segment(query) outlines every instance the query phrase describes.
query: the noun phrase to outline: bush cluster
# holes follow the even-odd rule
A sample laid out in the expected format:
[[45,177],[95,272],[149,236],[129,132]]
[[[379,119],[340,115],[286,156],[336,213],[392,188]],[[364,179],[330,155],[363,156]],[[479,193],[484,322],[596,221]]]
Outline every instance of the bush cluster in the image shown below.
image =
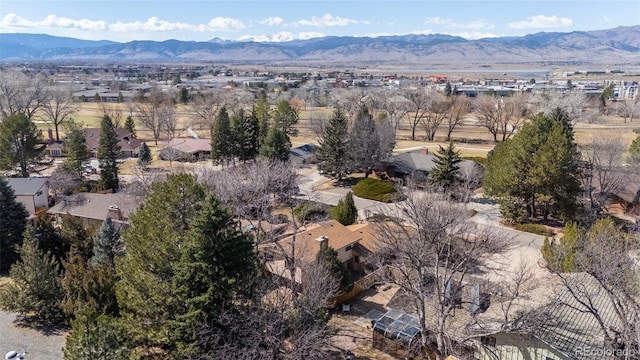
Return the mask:
[[371,178],[367,178],[360,181],[354,186],[352,190],[355,195],[362,198],[384,202],[390,202],[394,199],[395,188],[394,183]]
[[513,225],[514,229],[539,235],[547,236],[551,236],[551,235],[545,226],[540,224],[528,223],[517,223]]

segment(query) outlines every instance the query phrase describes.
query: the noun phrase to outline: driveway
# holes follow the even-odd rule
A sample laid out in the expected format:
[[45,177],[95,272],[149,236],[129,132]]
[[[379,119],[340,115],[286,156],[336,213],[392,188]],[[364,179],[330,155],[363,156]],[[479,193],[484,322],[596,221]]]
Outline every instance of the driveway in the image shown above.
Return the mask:
[[0,357],[4,359],[4,355],[10,351],[16,351],[21,352],[26,350],[25,360],[33,359],[36,360],[56,360],[63,359],[63,354],[62,349],[65,344],[65,334],[58,332],[54,332],[50,334],[36,330],[22,327],[14,322],[18,314],[0,311]]

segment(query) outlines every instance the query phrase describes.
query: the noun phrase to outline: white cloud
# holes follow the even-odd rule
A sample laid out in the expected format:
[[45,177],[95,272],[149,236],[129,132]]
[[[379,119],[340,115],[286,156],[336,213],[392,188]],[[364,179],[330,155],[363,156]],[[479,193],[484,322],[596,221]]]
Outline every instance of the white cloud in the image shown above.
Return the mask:
[[471,31],[469,32],[445,33],[442,34],[444,34],[454,36],[458,36],[464,38],[468,40],[474,40],[484,38],[492,38],[504,36],[488,32]]
[[280,32],[270,35],[243,35],[237,40],[244,41],[267,42],[283,42],[295,40],[305,40],[313,38],[322,37],[326,35],[319,32],[301,32],[296,34],[289,32]]
[[[313,16],[310,20],[306,19],[298,20],[294,25],[310,26],[321,27],[346,26],[352,24],[356,24],[360,23],[356,20],[345,18],[339,17],[335,17],[329,13],[327,13],[320,17]],[[368,23],[367,21],[363,23]]]
[[209,30],[206,25],[195,25],[178,22],[174,23],[162,20],[156,17],[152,17],[143,22],[138,21],[125,23],[119,21],[108,25],[109,30],[120,32],[142,31],[149,32],[178,31],[186,31],[203,32]]
[[460,29],[476,30],[487,29],[491,29],[495,27],[483,19],[479,19],[466,23],[457,23],[450,19],[446,19],[438,17],[430,17],[425,20],[425,24],[444,25],[451,28]]
[[277,17],[269,17],[262,20],[258,23],[265,25],[272,26],[276,26],[280,25],[284,22],[283,18],[279,17],[275,16]]
[[85,30],[102,30],[106,29],[106,21],[97,21],[86,19],[77,20],[64,17],[59,17],[55,15],[50,15],[39,21],[32,21],[21,17],[15,14],[7,14],[0,22],[0,29],[17,28],[61,28]]
[[539,15],[530,17],[526,20],[509,23],[509,27],[515,29],[529,29],[546,28],[567,27],[572,25],[573,23],[572,19],[564,17]]
[[217,31],[236,31],[241,30],[246,28],[246,25],[241,21],[233,18],[223,17],[215,17],[209,21],[208,25],[210,28],[210,30]]
[[605,16],[602,17],[602,22],[605,23],[610,23],[611,21],[609,17]]

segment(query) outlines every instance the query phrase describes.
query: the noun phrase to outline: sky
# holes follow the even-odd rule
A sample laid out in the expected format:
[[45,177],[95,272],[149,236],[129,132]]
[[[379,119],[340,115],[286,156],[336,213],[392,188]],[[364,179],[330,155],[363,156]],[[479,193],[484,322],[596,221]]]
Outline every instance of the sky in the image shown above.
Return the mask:
[[471,39],[486,37],[517,36],[540,32],[562,32],[599,30],[625,26],[640,25],[640,0],[421,0],[239,0],[233,1],[203,0],[54,0],[0,0],[0,33],[37,33],[91,40],[108,40],[122,42],[137,40],[162,40],[205,41],[217,38],[228,40],[285,41],[326,36],[369,36],[419,34],[449,34]]

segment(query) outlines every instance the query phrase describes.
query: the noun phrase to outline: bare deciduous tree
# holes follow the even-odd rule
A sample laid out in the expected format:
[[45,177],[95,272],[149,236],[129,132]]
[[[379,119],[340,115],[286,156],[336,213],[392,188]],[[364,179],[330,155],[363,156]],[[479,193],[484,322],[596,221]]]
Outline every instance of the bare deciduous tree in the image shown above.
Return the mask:
[[446,120],[449,116],[449,108],[451,107],[451,103],[444,94],[437,92],[431,94],[431,102],[428,111],[422,119],[421,123],[426,133],[426,137],[427,141],[434,141],[436,133],[438,130],[442,122]]
[[224,100],[219,92],[212,92],[208,93],[202,93],[195,95],[189,103],[192,113],[192,126],[197,126],[201,128],[208,129],[212,128],[219,110],[224,104]]
[[515,94],[509,97],[496,97],[485,94],[476,98],[474,107],[480,118],[482,126],[488,129],[488,130],[493,137],[495,142],[500,140],[504,141],[512,136],[524,122],[527,116],[526,109],[526,95],[520,94]]
[[419,89],[419,90],[408,93],[407,98],[410,102],[409,108],[410,118],[411,136],[411,140],[415,140],[415,133],[418,126],[423,120],[427,115],[431,106],[432,99],[430,95],[427,91],[423,89]]
[[0,73],[0,118],[5,118],[13,114],[21,113],[27,116],[31,120],[37,112],[41,110],[43,106],[48,100],[48,94],[45,90],[44,80],[35,76],[30,76],[18,71],[4,71]]
[[445,119],[445,123],[447,126],[447,141],[451,141],[451,136],[453,132],[456,128],[462,124],[464,118],[470,111],[471,105],[469,100],[464,96],[455,96],[450,98],[452,102],[448,108],[448,115]]
[[365,101],[365,95],[364,90],[360,88],[354,89],[338,89],[334,90],[331,94],[335,108],[339,108],[343,110],[345,114],[346,114],[350,124],[355,121],[355,117],[361,107]]
[[100,101],[100,105],[103,116],[109,116],[112,120],[114,127],[121,127],[122,123],[123,115],[123,110],[120,104],[107,102],[108,101]]
[[173,99],[167,97],[159,91],[153,90],[146,102],[137,102],[136,107],[140,123],[148,130],[152,133],[156,146],[161,135],[162,130],[167,129],[173,134],[175,130],[176,123]]
[[625,123],[628,121],[631,122],[640,116],[640,97],[635,96],[637,97],[633,99],[625,99],[618,101],[614,103],[614,107],[615,111],[618,116],[622,117]]
[[79,109],[73,98],[73,91],[70,87],[62,86],[52,86],[47,89],[49,96],[49,101],[43,104],[43,111],[46,116],[46,119],[51,122],[54,126],[56,141],[60,141],[59,134],[59,127]]
[[402,211],[387,213],[388,221],[378,223],[378,238],[379,246],[372,258],[374,265],[387,267],[391,270],[384,272],[385,279],[398,285],[411,304],[411,308],[418,316],[421,333],[420,340],[422,348],[437,354],[438,359],[443,359],[453,352],[454,342],[447,330],[450,320],[459,304],[455,301],[470,274],[480,269],[490,271],[495,258],[509,249],[509,237],[494,228],[486,227],[479,227],[470,221],[471,214],[464,204],[453,203],[445,200],[443,196],[432,193],[421,194],[409,193]]

